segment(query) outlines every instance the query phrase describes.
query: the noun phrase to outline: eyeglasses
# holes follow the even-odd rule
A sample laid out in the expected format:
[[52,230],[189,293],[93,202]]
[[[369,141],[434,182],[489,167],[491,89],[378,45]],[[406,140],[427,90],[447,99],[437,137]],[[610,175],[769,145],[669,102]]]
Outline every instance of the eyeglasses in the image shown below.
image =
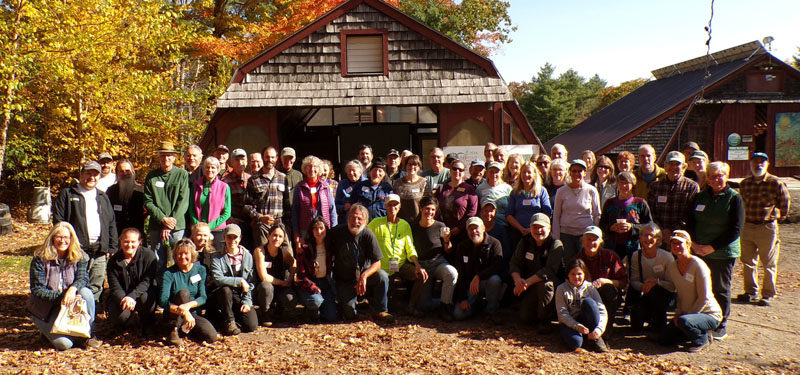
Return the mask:
[[536,164],[540,166],[547,166],[551,163],[544,161],[542,162],[537,162]]
[[597,168],[599,169],[603,168],[602,169],[610,170],[613,169],[609,166],[603,165],[598,165]]
[[451,170],[457,172],[464,172],[465,170],[466,169],[462,168],[451,167]]
[[69,241],[71,239],[70,236],[54,236],[53,238],[56,240],[65,241]]

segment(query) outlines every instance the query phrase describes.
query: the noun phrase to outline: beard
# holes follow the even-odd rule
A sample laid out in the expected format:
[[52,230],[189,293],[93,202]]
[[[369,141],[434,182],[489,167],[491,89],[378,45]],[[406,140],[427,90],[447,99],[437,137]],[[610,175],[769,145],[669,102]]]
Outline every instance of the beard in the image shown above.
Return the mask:
[[470,238],[474,245],[476,245],[480,244],[483,240],[483,235],[473,234],[472,235],[471,233]]
[[125,203],[129,202],[132,195],[134,191],[140,190],[140,187],[133,178],[118,179],[120,200]]
[[761,177],[765,175],[767,171],[767,169],[765,168],[760,168],[760,166],[755,166],[751,165],[750,168],[752,174],[756,177]]
[[348,228],[351,234],[354,236],[358,235],[365,227],[365,225],[355,226],[348,224]]

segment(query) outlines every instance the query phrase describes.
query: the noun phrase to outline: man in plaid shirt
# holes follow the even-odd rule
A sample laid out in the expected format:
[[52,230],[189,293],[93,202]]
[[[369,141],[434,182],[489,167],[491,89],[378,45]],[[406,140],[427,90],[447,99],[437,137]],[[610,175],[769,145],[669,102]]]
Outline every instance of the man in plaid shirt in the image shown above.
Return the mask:
[[651,209],[653,220],[663,228],[664,238],[668,238],[673,230],[681,229],[687,230],[687,218],[692,214],[695,198],[699,191],[699,185],[690,179],[686,178],[683,174],[687,166],[684,155],[677,151],[672,151],[667,154],[665,167],[666,175],[665,179],[652,182],[649,187],[647,202]]
[[287,184],[286,175],[276,169],[277,159],[277,150],[273,147],[269,147],[264,150],[263,157],[264,165],[260,171],[250,177],[245,188],[244,205],[244,210],[251,220],[253,228],[253,245],[257,247],[266,245],[269,227],[275,223],[290,223],[290,216],[291,208],[289,200],[290,190]]
[[[756,302],[759,306],[770,306],[772,298],[776,295],[775,287],[780,246],[778,221],[786,219],[789,209],[791,196],[786,185],[776,177],[768,173],[769,159],[766,153],[756,152],[751,156],[750,165],[752,176],[745,178],[740,184],[740,194],[743,200],[745,209],[745,222],[741,234],[741,260],[743,265],[744,283],[744,293],[737,297],[738,301],[744,303]],[[759,286],[757,280],[757,268],[759,260],[765,269],[761,290],[761,299],[757,300]]]

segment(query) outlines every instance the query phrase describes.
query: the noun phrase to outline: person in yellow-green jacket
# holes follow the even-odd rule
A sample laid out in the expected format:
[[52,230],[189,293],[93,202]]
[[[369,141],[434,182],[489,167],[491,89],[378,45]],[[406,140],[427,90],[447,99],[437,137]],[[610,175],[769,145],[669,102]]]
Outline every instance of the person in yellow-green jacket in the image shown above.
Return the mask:
[[374,233],[382,253],[381,268],[391,277],[414,283],[409,301],[408,312],[415,316],[422,316],[416,305],[424,283],[427,279],[428,275],[424,268],[420,265],[413,240],[411,227],[408,222],[398,217],[400,209],[400,197],[396,194],[388,194],[384,200],[387,216],[374,218],[367,226]]

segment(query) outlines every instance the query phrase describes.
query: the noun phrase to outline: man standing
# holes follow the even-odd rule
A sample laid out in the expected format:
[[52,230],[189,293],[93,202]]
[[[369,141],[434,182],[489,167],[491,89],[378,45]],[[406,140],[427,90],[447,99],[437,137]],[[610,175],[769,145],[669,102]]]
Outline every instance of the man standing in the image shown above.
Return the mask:
[[[278,170],[286,175],[286,183],[290,204],[292,203],[293,197],[293,191],[297,184],[303,180],[303,174],[299,171],[292,168],[296,160],[296,153],[294,149],[290,147],[285,147],[281,150],[280,163]],[[287,212],[290,212],[287,207]]]
[[482,296],[486,298],[486,313],[489,321],[496,324],[502,323],[494,315],[498,310],[504,287],[500,274],[502,267],[502,251],[500,242],[491,236],[486,235],[483,221],[477,217],[471,217],[467,222],[468,238],[460,242],[456,250],[455,265],[459,275],[453,300],[457,303],[453,314],[456,320],[465,319],[475,314],[476,304]]
[[373,158],[373,154],[372,145],[364,144],[359,147],[359,152],[357,158],[362,165],[364,171],[364,177],[368,178],[367,174],[370,169],[372,162]]
[[497,150],[498,146],[492,142],[488,142],[485,146],[483,153],[484,153],[485,160],[485,164],[488,164],[494,161],[493,153]]
[[466,182],[476,188],[484,182],[485,163],[479,159],[472,161],[469,169],[470,175]]
[[263,246],[267,243],[269,227],[276,223],[290,224],[289,216],[290,208],[290,196],[286,175],[275,168],[278,161],[277,150],[273,147],[267,147],[263,155],[264,165],[260,171],[249,178],[246,185],[243,205],[244,213],[249,219],[252,224],[253,232],[253,247]]
[[385,164],[382,158],[378,158],[372,163],[368,172],[368,179],[357,182],[353,187],[349,204],[359,203],[368,209],[370,220],[380,217],[386,216],[386,210],[384,204],[386,196],[393,193],[392,186],[385,181]]
[[247,157],[246,153],[242,148],[234,149],[229,163],[232,169],[228,174],[223,177],[223,182],[227,183],[230,189],[231,197],[231,216],[227,222],[229,224],[236,224],[242,229],[241,244],[248,249],[253,249],[252,244],[252,231],[249,230],[250,226],[245,224],[249,222],[249,216],[244,208],[244,198],[247,182],[251,176],[245,170],[247,162]]
[[399,151],[395,149],[391,149],[387,154],[386,159],[386,178],[387,182],[392,183],[392,181],[398,177],[400,162],[401,159]]
[[[663,180],[665,176],[665,170],[657,165],[655,164],[656,158],[655,149],[650,144],[642,144],[638,150],[639,167],[634,172],[637,182],[633,188],[634,196],[646,199],[648,196],[649,186],[652,182]],[[666,238],[670,236],[665,236]]]
[[687,220],[692,213],[696,196],[699,191],[698,184],[682,175],[687,167],[682,153],[678,151],[672,151],[667,154],[665,169],[666,178],[662,180],[653,182],[649,187],[647,202],[651,210],[653,220],[661,227],[665,237],[671,237],[671,232],[678,229],[687,230]]
[[[768,173],[769,159],[765,153],[757,152],[752,155],[750,162],[751,175],[742,181],[740,187],[740,193],[745,207],[745,223],[740,236],[741,250],[740,259],[743,265],[744,283],[744,293],[737,297],[738,301],[744,303],[756,302],[759,306],[770,306],[772,300],[776,294],[775,286],[777,274],[777,264],[780,253],[779,227],[778,222],[786,219],[789,210],[791,197],[786,185],[776,177]],[[757,300],[759,289],[757,267],[760,262],[764,266],[763,280],[760,289],[761,299]]]
[[193,187],[196,181],[202,177],[202,168],[199,168],[203,158],[202,149],[198,146],[193,144],[187,147],[184,153],[185,168],[189,175],[189,186]]
[[367,295],[375,320],[390,322],[394,320],[392,315],[388,313],[388,275],[381,267],[382,252],[373,232],[366,227],[369,214],[366,208],[360,204],[354,204],[348,212],[347,224],[343,224],[331,229],[329,236],[333,258],[333,278],[335,282],[337,298],[345,319],[352,320],[356,318],[356,305],[357,297]]
[[254,152],[249,155],[248,167],[250,175],[255,175],[260,171],[263,166],[264,162],[263,163],[262,153]]
[[159,168],[148,173],[144,187],[144,199],[145,207],[150,215],[149,226],[149,234],[150,248],[154,250],[158,258],[159,264],[159,275],[166,271],[167,259],[167,247],[175,243],[183,237],[186,226],[186,215],[190,201],[190,197],[188,181],[189,175],[187,171],[174,166],[177,153],[171,141],[163,141],[158,151]]
[[101,167],[101,171],[98,182],[96,188],[101,191],[106,192],[108,188],[116,182],[116,175],[112,171],[114,165],[112,156],[108,153],[101,153],[98,158],[98,162]]
[[367,226],[375,236],[382,252],[381,269],[391,277],[397,277],[404,281],[413,281],[414,285],[409,299],[408,312],[417,316],[423,315],[417,309],[417,304],[423,284],[427,279],[429,274],[420,265],[413,240],[411,228],[408,222],[398,217],[400,209],[400,197],[396,194],[389,194],[385,200],[386,216],[373,219]]
[[[230,155],[230,151],[228,147],[223,144],[219,144],[215,150],[212,155],[218,159],[220,163],[220,169],[218,173],[221,177],[229,171],[227,164]],[[189,186],[194,186],[193,184]]]
[[155,322],[154,316],[157,291],[155,287],[155,280],[157,272],[157,260],[153,251],[141,245],[141,232],[135,228],[125,228],[120,236],[120,250],[110,258],[107,267],[110,300],[108,304],[108,315],[117,330],[123,330],[135,310],[139,315],[139,320],[144,338],[152,336]]
[[426,178],[430,187],[434,194],[442,185],[450,180],[450,176],[449,169],[444,168],[444,154],[441,148],[437,147],[430,151],[429,160],[431,168],[422,172],[420,176]]
[[70,223],[74,228],[82,249],[90,256],[88,269],[89,277],[89,289],[93,292],[95,301],[99,304],[105,278],[107,254],[116,253],[118,235],[115,223],[113,210],[110,202],[106,194],[96,188],[102,168],[96,161],[91,161],[84,164],[80,172],[79,183],[63,190],[59,194],[54,203],[53,225],[63,221]]
[[116,169],[117,183],[109,187],[106,193],[110,201],[114,212],[117,229],[119,234],[126,228],[132,227],[138,229],[140,233],[143,233],[145,213],[144,210],[144,196],[143,187],[136,182],[135,177],[135,171],[131,162],[125,158],[116,163]]

